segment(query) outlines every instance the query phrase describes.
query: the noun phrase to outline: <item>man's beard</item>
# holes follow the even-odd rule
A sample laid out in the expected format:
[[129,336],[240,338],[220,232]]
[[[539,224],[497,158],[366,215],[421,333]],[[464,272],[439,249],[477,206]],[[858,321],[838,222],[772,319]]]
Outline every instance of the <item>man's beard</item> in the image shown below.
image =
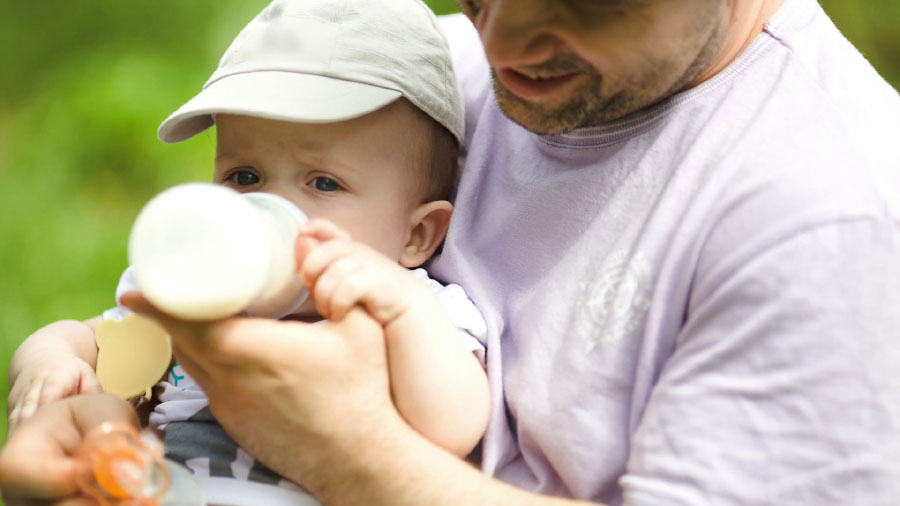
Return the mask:
[[562,75],[576,72],[586,76],[585,82],[565,102],[548,104],[531,102],[519,97],[508,90],[492,67],[491,72],[496,100],[503,113],[514,122],[533,132],[540,134],[560,134],[587,127],[597,126],[620,118],[665,99],[689,87],[692,81],[706,69],[716,54],[721,42],[721,31],[714,30],[691,62],[680,62],[676,60],[658,61],[637,71],[622,89],[606,94],[603,89],[604,77],[588,63],[574,56],[563,56],[541,65],[525,69],[533,75]]
[[530,102],[510,92],[500,80],[495,71],[491,70],[495,96],[501,111],[514,122],[533,132],[540,134],[559,134],[586,127],[595,126],[623,116],[636,108],[632,97],[625,91],[618,92],[609,97],[604,96],[602,88],[603,77],[591,68],[581,70],[588,78],[586,83],[565,102],[558,104],[545,104]]

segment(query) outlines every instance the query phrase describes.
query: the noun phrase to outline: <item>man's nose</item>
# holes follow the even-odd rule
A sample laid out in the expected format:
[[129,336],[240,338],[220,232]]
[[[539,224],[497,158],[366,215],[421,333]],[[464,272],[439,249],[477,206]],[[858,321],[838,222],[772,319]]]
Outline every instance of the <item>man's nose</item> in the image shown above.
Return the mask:
[[482,8],[474,20],[475,25],[480,35],[489,62],[493,68],[519,67],[541,64],[551,59],[561,41],[554,32],[554,25],[558,7],[553,5],[556,0],[485,0]]

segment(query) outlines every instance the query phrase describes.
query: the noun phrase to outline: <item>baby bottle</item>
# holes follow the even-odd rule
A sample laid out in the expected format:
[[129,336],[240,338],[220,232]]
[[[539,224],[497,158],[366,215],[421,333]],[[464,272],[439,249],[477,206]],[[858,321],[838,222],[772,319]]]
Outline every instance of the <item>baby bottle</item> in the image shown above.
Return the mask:
[[147,299],[162,311],[185,320],[208,321],[240,314],[277,318],[291,314],[306,300],[307,294],[296,275],[294,244],[300,225],[307,221],[307,216],[287,199],[268,193],[241,193],[225,187],[208,183],[188,183],[165,190],[147,203],[136,219],[129,239],[128,252],[137,285]]

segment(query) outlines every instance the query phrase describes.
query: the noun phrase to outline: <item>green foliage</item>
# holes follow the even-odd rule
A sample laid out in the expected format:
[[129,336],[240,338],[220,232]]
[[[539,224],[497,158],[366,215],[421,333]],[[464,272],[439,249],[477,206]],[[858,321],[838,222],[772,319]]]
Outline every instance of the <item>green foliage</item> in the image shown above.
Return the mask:
[[[7,368],[13,352],[25,337],[44,324],[61,319],[87,319],[114,305],[113,292],[126,260],[127,233],[142,204],[162,189],[181,182],[209,179],[214,152],[214,137],[207,132],[180,144],[166,145],[157,140],[155,131],[162,119],[198,91],[237,32],[267,4],[269,0],[201,0],[161,2],[100,0],[92,2],[0,2],[0,173],[8,184],[0,185],[0,347],[0,391],[6,392]],[[429,2],[439,14],[457,10],[454,0]],[[0,423],[0,442],[6,439],[6,425],[4,417]]]
[[[176,146],[159,143],[155,134],[158,123],[201,87],[236,32],[268,2],[261,0],[193,0],[189,2],[121,2],[105,0],[94,2],[0,2],[0,39],[0,173],[8,183],[0,186],[0,361],[3,365],[0,388],[6,392],[6,368],[17,345],[39,326],[61,318],[87,319],[114,305],[113,291],[126,261],[126,237],[138,209],[153,195],[175,183],[209,178],[215,140],[208,133]],[[5,417],[0,424],[0,438],[5,439]]]
[[897,25],[900,20],[900,0],[867,0],[863,2],[857,2],[845,0],[819,0],[822,6],[840,30],[854,44],[887,81],[893,84],[895,89],[900,89],[900,32]]
[[[15,348],[28,334],[46,323],[63,318],[87,319],[112,306],[115,284],[126,263],[127,232],[140,206],[160,190],[180,182],[209,178],[215,141],[208,133],[178,145],[165,145],[156,140],[155,132],[159,122],[200,88],[234,35],[268,0],[115,1],[98,0],[90,2],[9,1],[0,3],[0,170],[4,183],[0,188],[0,364],[4,364],[0,387],[5,392],[6,366]],[[862,1],[822,0],[838,24],[895,86],[900,85],[900,35],[895,26],[900,17],[900,4],[895,0]],[[440,14],[457,10],[454,0],[434,0],[428,3]],[[0,422],[0,440],[5,439],[5,422]]]

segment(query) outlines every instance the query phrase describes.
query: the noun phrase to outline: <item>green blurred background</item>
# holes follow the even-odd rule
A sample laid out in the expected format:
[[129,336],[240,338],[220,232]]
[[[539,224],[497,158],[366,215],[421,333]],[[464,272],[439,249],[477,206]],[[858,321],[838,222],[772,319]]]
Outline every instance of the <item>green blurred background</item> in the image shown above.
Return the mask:
[[[0,175],[10,178],[0,186],[0,348],[0,389],[5,392],[8,362],[19,343],[37,328],[56,319],[93,317],[112,305],[115,285],[126,263],[126,242],[129,228],[141,205],[161,190],[177,183],[209,178],[215,138],[207,132],[178,145],[166,145],[156,140],[155,131],[160,121],[199,89],[236,33],[268,2],[264,0],[117,1],[99,0],[91,2],[13,1],[0,3]],[[900,85],[900,0],[822,0],[822,4],[842,30],[896,88]],[[435,0],[428,2],[439,14],[457,10],[454,0]],[[0,417],[0,442],[6,438],[5,417]]]

